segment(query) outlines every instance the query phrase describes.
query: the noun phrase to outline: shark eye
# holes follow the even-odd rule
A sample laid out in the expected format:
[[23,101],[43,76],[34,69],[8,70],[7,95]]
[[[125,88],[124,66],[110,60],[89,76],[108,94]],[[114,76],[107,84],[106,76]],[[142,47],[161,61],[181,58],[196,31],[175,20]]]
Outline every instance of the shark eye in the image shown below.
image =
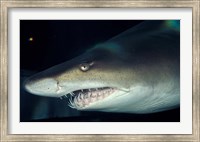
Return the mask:
[[90,65],[88,63],[84,63],[80,65],[80,70],[85,72],[85,71],[89,70]]

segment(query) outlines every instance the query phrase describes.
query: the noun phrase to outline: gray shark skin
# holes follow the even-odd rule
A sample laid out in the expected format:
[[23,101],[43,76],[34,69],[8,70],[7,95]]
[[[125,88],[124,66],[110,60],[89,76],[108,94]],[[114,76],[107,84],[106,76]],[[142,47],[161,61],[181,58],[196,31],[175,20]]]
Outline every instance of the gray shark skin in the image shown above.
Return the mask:
[[83,111],[98,111],[111,112],[134,113],[150,113],[159,112],[176,108],[180,106],[180,25],[179,21],[173,20],[160,21],[158,20],[149,20],[151,21],[146,21],[130,29],[103,43],[98,44],[83,54],[70,60],[55,66],[36,74],[29,78],[24,83],[24,88],[30,93],[37,95],[53,97],[61,97],[65,95],[69,96],[69,106],[72,108]]

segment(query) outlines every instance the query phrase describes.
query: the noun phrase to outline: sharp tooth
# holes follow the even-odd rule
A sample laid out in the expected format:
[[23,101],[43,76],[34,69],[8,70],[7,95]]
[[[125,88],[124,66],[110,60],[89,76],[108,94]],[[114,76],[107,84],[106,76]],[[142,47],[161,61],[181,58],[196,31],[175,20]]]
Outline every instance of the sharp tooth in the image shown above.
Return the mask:
[[101,93],[99,91],[97,94],[97,97],[101,96]]
[[88,105],[89,104],[89,100],[87,99],[85,99],[84,102],[85,105]]
[[89,103],[91,101],[91,97],[89,93],[88,95],[88,99]]
[[96,93],[92,93],[91,97],[94,98],[96,97]]
[[91,94],[92,93],[87,93],[88,98],[90,98]]
[[79,107],[83,107],[83,102],[81,102],[83,101],[79,102],[78,106],[79,104]]
[[60,98],[62,101],[62,96]]
[[83,94],[83,99],[86,99],[86,94]]
[[89,94],[87,92],[84,96],[85,99],[88,99],[89,98]]
[[91,98],[90,101],[93,102],[97,99],[95,98]]
[[76,109],[76,107],[72,106],[69,102],[68,106],[72,108]]
[[74,106],[74,102],[73,104],[71,97],[69,100],[69,101],[72,106]]
[[77,106],[78,102],[78,98],[77,95],[74,99],[74,102]]
[[79,94],[77,98],[77,101],[80,102],[81,101],[80,94]]
[[68,98],[67,94],[66,93],[65,97]]
[[97,94],[97,97],[96,97],[98,101],[100,98],[100,96],[98,92]]
[[84,94],[81,93],[81,99],[84,99]]

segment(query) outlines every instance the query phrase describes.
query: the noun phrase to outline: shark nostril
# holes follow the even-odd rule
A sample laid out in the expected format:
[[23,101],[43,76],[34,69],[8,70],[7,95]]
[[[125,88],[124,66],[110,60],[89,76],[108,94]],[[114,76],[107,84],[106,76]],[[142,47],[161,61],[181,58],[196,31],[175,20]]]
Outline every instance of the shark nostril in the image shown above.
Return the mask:
[[57,84],[57,91],[55,92],[59,93],[61,91],[62,87],[58,85],[58,82]]

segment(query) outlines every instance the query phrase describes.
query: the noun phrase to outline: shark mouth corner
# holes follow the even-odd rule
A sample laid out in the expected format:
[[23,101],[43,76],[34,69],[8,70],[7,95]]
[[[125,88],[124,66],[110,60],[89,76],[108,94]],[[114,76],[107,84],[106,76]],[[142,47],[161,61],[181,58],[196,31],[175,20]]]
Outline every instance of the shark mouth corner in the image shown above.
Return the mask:
[[103,87],[101,88],[97,88],[87,89],[77,90],[71,93],[70,94],[69,102],[68,106],[72,108],[80,110],[85,108],[86,107],[87,107],[92,104],[94,104],[94,103],[102,100],[106,98],[118,90],[117,88],[107,87]]

